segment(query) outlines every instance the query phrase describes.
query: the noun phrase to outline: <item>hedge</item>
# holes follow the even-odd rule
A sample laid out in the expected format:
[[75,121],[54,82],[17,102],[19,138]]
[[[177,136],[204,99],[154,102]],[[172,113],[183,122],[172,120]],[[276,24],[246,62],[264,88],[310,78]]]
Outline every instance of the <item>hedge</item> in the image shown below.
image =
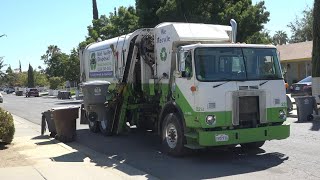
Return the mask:
[[12,115],[8,112],[0,108],[0,142],[7,143],[11,143],[13,139],[15,131],[14,123]]

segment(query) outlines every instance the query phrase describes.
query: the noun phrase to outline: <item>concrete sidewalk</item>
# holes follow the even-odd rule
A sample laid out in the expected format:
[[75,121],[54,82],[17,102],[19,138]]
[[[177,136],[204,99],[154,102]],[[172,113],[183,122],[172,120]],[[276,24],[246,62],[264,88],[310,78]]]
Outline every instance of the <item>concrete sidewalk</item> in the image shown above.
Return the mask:
[[16,131],[14,140],[11,145],[7,145],[6,147],[0,147],[0,179],[30,179],[34,180],[39,179],[82,179],[86,180],[91,179],[158,179],[148,174],[128,165],[110,158],[100,153],[94,151],[76,142],[72,142],[69,146],[58,141],[46,135],[44,136],[40,136],[40,126],[32,123],[20,117],[13,115],[15,124]]

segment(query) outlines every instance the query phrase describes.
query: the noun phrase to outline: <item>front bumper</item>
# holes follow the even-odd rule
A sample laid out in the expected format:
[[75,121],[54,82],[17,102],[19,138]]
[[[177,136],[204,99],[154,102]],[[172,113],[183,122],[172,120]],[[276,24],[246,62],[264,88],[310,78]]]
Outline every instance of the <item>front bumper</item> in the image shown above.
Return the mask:
[[279,140],[284,139],[289,137],[290,133],[290,127],[289,123],[286,123],[286,122],[281,125],[255,128],[241,129],[232,130],[214,131],[204,131],[202,130],[198,131],[198,142],[200,146],[215,146],[228,145],[244,143],[263,141],[270,140],[275,140],[273,139]]

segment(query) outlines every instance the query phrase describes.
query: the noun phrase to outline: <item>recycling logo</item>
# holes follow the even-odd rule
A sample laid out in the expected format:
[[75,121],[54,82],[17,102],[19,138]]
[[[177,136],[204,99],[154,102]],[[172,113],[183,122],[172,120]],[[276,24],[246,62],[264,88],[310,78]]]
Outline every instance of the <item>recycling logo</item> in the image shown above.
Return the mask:
[[94,52],[91,54],[90,65],[91,70],[95,70],[96,68],[96,61],[95,52]]
[[166,49],[167,48],[163,47],[160,52],[160,57],[161,61],[166,61],[167,57],[167,54]]

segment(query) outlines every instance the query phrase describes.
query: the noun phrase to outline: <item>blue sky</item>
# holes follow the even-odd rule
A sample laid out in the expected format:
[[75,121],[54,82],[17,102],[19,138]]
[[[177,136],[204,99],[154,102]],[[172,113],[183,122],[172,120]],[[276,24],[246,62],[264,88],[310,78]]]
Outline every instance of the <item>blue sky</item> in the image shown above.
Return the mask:
[[[0,11],[0,35],[5,34],[8,36],[0,38],[0,57],[4,56],[4,60],[5,64],[10,64],[13,69],[19,67],[19,60],[21,60],[22,70],[26,71],[29,63],[35,68],[39,66],[45,67],[40,58],[45,52],[48,46],[52,44],[57,45],[63,52],[68,53],[82,41],[87,34],[87,26],[91,24],[92,16],[92,7],[91,0],[57,0],[53,1],[45,0],[9,0],[1,2]],[[285,30],[290,35],[290,30],[286,27],[288,23],[294,20],[296,15],[299,16],[306,6],[313,7],[313,0],[265,0],[267,10],[270,12],[270,20],[264,27],[270,31],[271,35],[278,30]],[[101,0],[97,0],[99,15],[104,14],[108,14],[112,12],[114,7],[134,5],[136,0],[115,0],[111,1]],[[261,0],[253,0],[253,3],[259,2]]]

